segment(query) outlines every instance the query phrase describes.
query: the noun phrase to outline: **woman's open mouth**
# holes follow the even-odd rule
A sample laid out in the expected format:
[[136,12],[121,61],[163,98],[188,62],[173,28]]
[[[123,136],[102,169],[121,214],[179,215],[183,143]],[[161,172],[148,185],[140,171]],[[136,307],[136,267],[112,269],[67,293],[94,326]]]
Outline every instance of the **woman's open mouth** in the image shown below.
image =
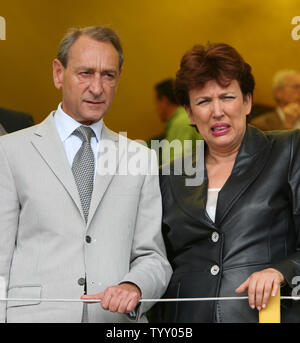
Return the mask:
[[223,135],[229,132],[230,128],[230,125],[225,123],[218,123],[216,124],[215,124],[211,127],[212,133],[214,136],[218,136]]

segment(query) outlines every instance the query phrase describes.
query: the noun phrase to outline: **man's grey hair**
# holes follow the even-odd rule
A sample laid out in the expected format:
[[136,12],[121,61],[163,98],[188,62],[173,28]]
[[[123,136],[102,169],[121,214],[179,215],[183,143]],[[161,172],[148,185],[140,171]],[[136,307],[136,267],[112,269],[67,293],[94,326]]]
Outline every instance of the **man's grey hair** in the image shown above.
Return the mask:
[[299,72],[295,70],[291,70],[287,69],[285,70],[281,70],[276,73],[273,78],[273,80],[272,87],[273,91],[277,89],[281,89],[285,87],[288,77],[296,75],[300,74],[299,73]]
[[100,42],[106,42],[110,43],[114,46],[117,51],[119,55],[119,69],[121,69],[124,61],[123,52],[120,40],[118,35],[115,31],[108,27],[100,26],[89,26],[91,27],[79,28],[70,28],[65,35],[61,41],[59,45],[57,56],[58,60],[60,61],[65,69],[67,67],[69,54],[69,50],[79,37],[84,35],[89,37]]

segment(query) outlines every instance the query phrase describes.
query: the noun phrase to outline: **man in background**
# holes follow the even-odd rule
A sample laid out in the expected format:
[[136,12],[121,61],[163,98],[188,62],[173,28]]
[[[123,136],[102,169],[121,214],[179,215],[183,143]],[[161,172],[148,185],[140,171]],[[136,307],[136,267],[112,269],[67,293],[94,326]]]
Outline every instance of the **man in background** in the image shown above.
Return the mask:
[[5,134],[6,134],[6,132],[2,125],[0,123],[0,136],[1,136]]
[[4,108],[0,108],[0,123],[7,133],[11,133],[34,125],[34,121],[32,115],[18,111],[8,109]]
[[260,115],[253,119],[250,123],[251,124],[262,130],[279,130],[300,128],[300,73],[293,70],[281,70],[275,74],[273,81],[273,85],[272,89],[274,98],[278,106],[273,111]]
[[[165,132],[161,135],[153,139],[166,140],[166,142],[170,143],[175,140],[179,140],[184,150],[184,142],[184,141],[188,140],[195,144],[197,140],[202,139],[196,128],[191,125],[188,115],[184,108],[178,105],[174,92],[174,79],[166,79],[156,84],[154,88],[155,90],[155,104],[157,112],[162,122],[165,123]],[[178,157],[184,153],[185,150],[179,151],[170,150],[170,161]],[[164,158],[163,146],[161,159]],[[169,149],[165,152],[168,153]]]

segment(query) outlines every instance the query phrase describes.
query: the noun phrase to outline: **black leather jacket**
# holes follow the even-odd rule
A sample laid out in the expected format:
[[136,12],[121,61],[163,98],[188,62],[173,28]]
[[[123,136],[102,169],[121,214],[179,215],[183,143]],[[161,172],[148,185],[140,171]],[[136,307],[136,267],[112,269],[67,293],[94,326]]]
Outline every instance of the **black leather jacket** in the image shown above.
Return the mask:
[[[281,295],[290,295],[294,286],[292,282],[294,276],[300,276],[300,138],[300,130],[263,132],[249,125],[236,159],[231,175],[219,193],[215,223],[211,221],[206,212],[207,180],[206,169],[203,185],[196,187],[186,187],[184,176],[161,176],[161,186],[163,201],[163,232],[169,259],[174,271],[165,297],[205,297],[242,296],[235,293],[235,289],[254,272],[270,267],[275,268],[284,275],[287,284],[281,288]],[[247,300],[235,301],[167,303],[163,309],[163,320],[167,322],[258,322],[258,311],[250,308]],[[283,300],[281,306],[281,322],[300,322],[300,301]]]

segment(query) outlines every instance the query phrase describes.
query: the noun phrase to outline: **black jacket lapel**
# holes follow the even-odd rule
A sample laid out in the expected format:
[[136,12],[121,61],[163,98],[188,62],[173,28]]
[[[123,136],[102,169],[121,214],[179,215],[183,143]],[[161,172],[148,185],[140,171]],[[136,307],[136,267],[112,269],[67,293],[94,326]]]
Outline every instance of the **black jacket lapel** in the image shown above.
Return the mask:
[[232,173],[219,193],[215,221],[216,226],[219,227],[226,216],[230,211],[231,208],[246,191],[259,175],[262,171],[268,160],[269,153],[271,149],[272,144],[262,132],[248,125],[247,129],[233,168]]
[[[173,175],[171,170],[170,182],[174,198],[180,208],[190,216],[194,218],[200,223],[202,223],[212,228],[218,228],[232,207],[244,193],[260,174],[268,160],[269,151],[271,150],[272,144],[262,132],[250,126],[247,126],[246,132],[231,174],[219,194],[216,213],[215,223],[213,223],[207,214],[206,209],[208,181],[206,169],[204,165],[204,179],[202,184],[198,186],[186,186],[186,181],[189,176],[184,173],[181,175]],[[199,156],[194,157],[199,159]]]
[[[169,178],[171,185],[171,189],[175,200],[178,205],[185,213],[206,225],[214,228],[214,224],[209,217],[206,212],[207,193],[208,183],[207,173],[205,165],[203,161],[204,156],[196,156],[195,153],[192,160],[193,162],[193,167],[201,168],[203,169],[199,172],[203,174],[203,179],[201,184],[196,186],[187,186],[187,180],[195,180],[195,173],[193,176],[190,172],[183,164],[182,168],[183,172],[182,175],[174,175],[174,167],[171,166],[171,175]],[[204,155],[204,149],[200,150],[200,154]]]

